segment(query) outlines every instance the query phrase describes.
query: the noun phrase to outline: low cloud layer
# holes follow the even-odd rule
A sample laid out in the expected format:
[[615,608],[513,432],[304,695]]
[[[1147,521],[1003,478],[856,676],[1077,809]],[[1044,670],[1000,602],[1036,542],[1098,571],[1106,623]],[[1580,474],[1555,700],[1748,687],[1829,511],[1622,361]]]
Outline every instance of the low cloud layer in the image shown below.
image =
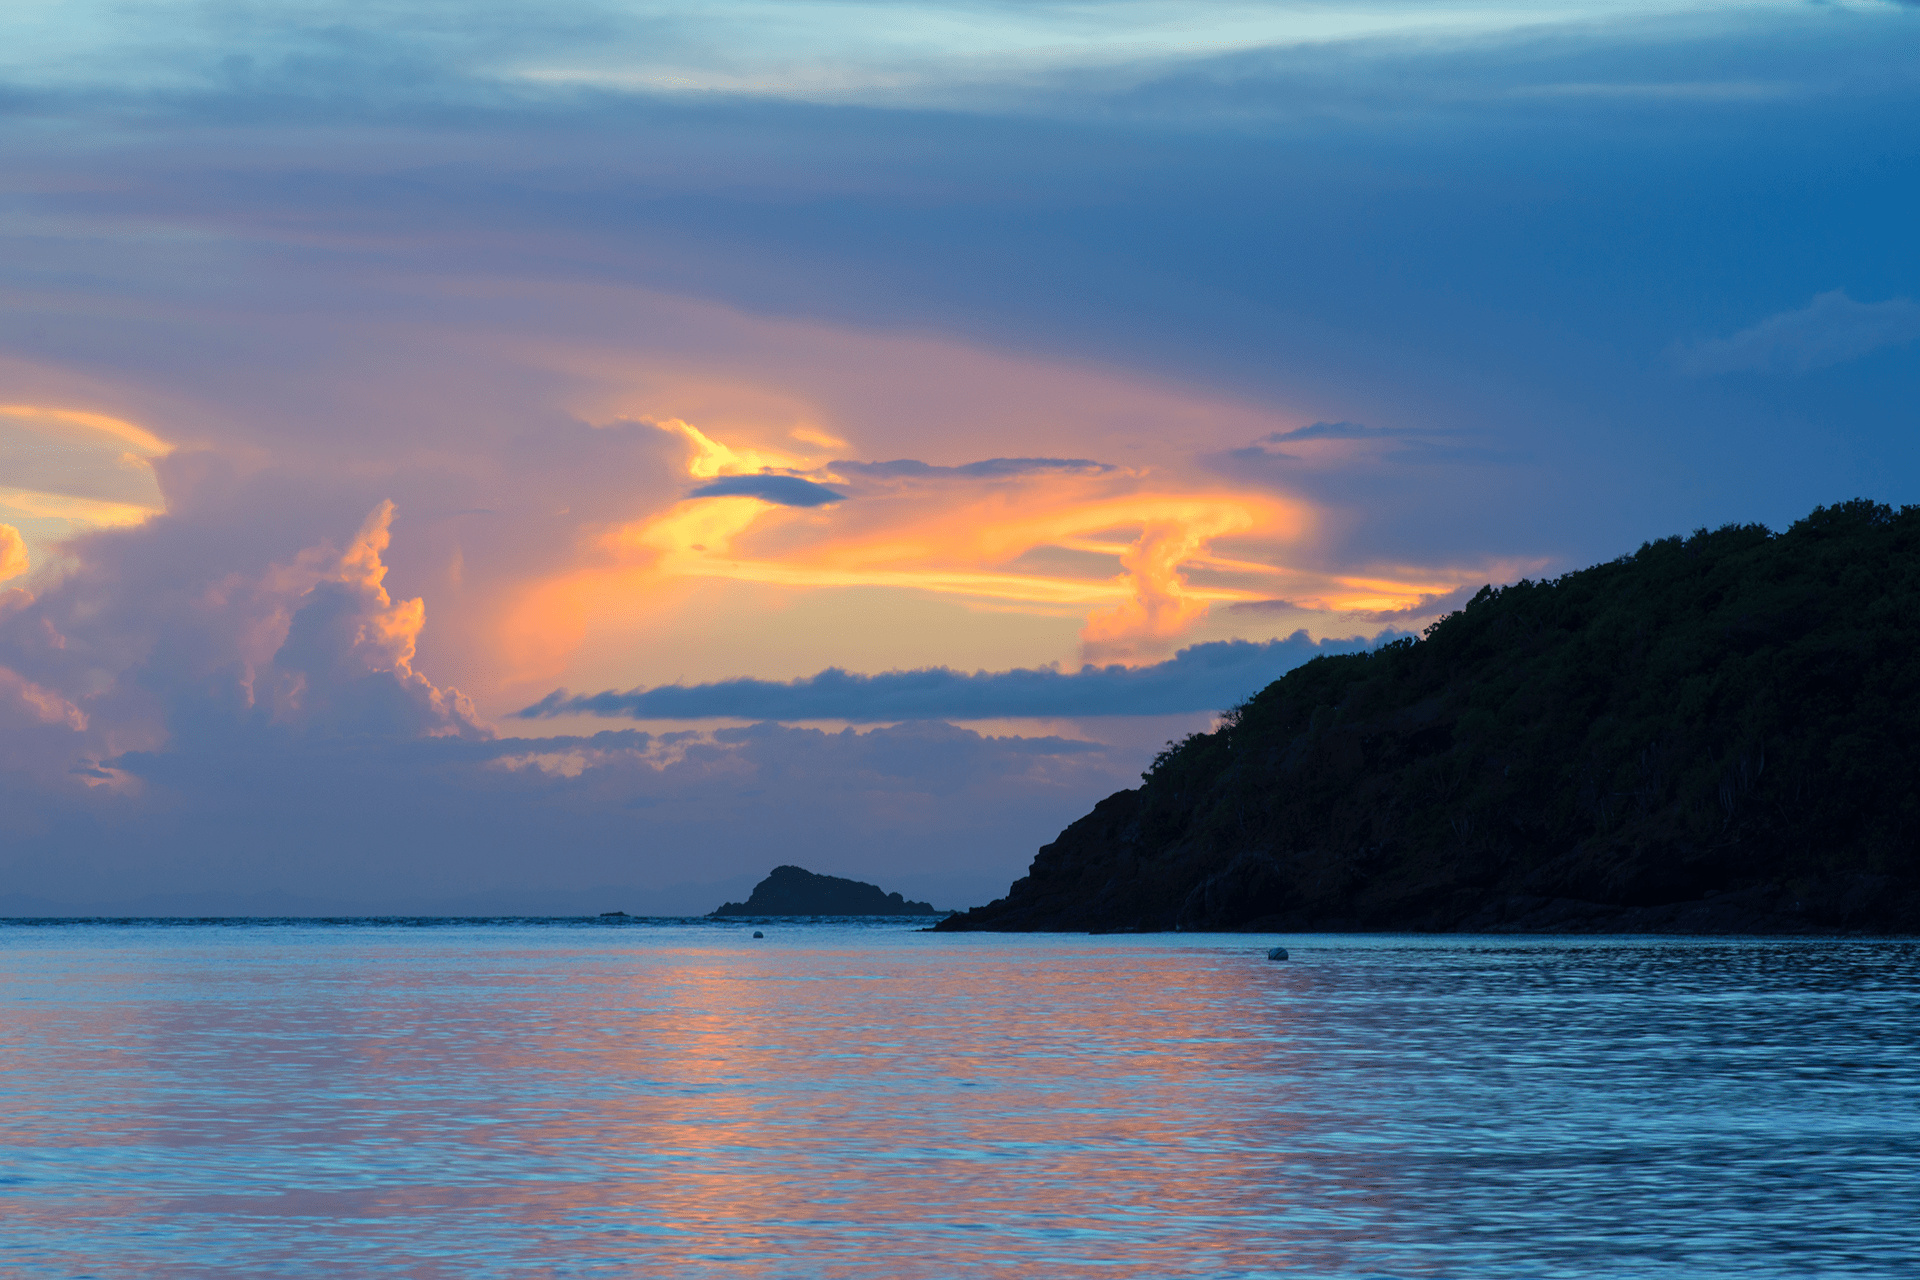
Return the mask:
[[1874,303],[1860,303],[1850,298],[1843,289],[1818,294],[1807,307],[1775,314],[1729,337],[1707,341],[1678,353],[1677,364],[1683,372],[1703,376],[1742,372],[1806,373],[1845,363],[1886,348],[1903,345],[1920,338],[1920,305],[1905,297]]
[[750,679],[574,696],[560,690],[515,714],[526,720],[583,713],[653,720],[743,719],[781,721],[832,720],[875,722],[933,719],[974,720],[1031,717],[1147,716],[1224,710],[1303,663],[1321,655],[1359,652],[1394,636],[1313,641],[1302,630],[1284,639],[1264,642],[1229,641],[1199,644],[1180,650],[1173,659],[1145,667],[1085,666],[1075,673],[1046,668],[966,673],[940,668],[861,675],[833,668],[790,683]]
[[[999,896],[1041,845],[1099,797],[1135,781],[1142,753],[1059,737],[991,737],[937,722],[834,733],[771,724],[660,736],[632,730],[554,738],[348,737],[240,731],[123,755],[111,762],[121,786],[5,793],[12,831],[0,859],[0,915],[73,912],[115,914],[630,913],[700,914],[745,891],[779,861],[876,882],[952,907]],[[70,731],[75,711],[47,691],[27,688],[22,718],[45,738]],[[17,692],[0,673],[0,725],[12,730],[8,697]]]

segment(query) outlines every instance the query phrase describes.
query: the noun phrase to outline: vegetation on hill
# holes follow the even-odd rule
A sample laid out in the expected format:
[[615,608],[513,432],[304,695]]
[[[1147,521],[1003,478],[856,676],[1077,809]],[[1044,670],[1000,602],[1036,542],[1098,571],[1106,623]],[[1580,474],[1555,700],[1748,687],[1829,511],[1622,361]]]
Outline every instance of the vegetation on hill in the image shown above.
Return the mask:
[[1555,579],[1486,589],[1425,633],[1364,654],[1316,658],[1225,714],[1219,729],[1168,745],[1137,788],[1108,798],[1043,850],[1006,898],[944,922],[942,928],[1055,929],[1918,930],[1920,911],[1920,507],[1891,508],[1862,500],[1819,509],[1778,536],[1754,524],[1653,541],[1629,556]]

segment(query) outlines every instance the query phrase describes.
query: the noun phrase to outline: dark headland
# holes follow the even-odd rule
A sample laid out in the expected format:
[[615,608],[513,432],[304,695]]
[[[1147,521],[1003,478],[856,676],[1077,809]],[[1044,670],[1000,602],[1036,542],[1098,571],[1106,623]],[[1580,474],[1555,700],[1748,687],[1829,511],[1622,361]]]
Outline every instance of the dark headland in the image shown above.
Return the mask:
[[1857,501],[1818,510],[1777,536],[1761,526],[1730,526],[1650,543],[1628,556],[1556,579],[1486,589],[1425,633],[1364,654],[1316,658],[1227,712],[1219,729],[1168,745],[1137,788],[1110,796],[1044,848],[1005,898],[941,922],[942,930],[1376,930],[1665,933],[1920,932],[1920,510]]
[[726,903],[711,913],[711,917],[844,915],[849,916],[928,916],[938,914],[929,903],[906,901],[899,892],[888,893],[873,884],[809,872],[797,866],[785,865],[776,868],[756,886],[746,903]]

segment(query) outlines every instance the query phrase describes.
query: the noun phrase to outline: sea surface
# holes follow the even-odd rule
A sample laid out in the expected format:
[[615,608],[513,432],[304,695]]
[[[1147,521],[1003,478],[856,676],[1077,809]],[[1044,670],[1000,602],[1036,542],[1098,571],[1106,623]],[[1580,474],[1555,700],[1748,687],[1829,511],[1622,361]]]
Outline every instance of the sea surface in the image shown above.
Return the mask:
[[0,1274],[9,1277],[732,1277],[1913,1276],[1920,1273],[1920,943],[1885,940],[933,935],[895,923],[394,921],[0,924]]

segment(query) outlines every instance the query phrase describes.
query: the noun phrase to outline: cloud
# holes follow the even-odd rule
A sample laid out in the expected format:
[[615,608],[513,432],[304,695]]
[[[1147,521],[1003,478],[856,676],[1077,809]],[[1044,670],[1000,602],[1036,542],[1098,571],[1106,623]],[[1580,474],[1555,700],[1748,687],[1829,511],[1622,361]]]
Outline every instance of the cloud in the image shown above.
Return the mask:
[[284,553],[273,545],[286,531],[236,538],[212,493],[200,502],[137,529],[98,531],[68,544],[65,571],[37,596],[12,592],[0,614],[0,668],[10,672],[11,700],[64,733],[38,742],[44,766],[71,776],[76,786],[120,779],[110,761],[131,752],[277,751],[298,738],[389,740],[436,736],[487,737],[464,696],[433,683],[412,665],[426,612],[423,599],[394,599],[385,586],[393,506],[380,503],[342,546],[323,539]]
[[[242,475],[204,454],[186,453],[161,467],[170,510],[139,527],[96,531],[67,544],[67,567],[39,593],[0,591],[0,798],[9,837],[0,844],[0,892],[33,909],[93,911],[703,911],[741,893],[766,872],[765,831],[784,830],[783,858],[961,906],[997,895],[1044,841],[1101,796],[1131,781],[1152,749],[1048,737],[994,737],[933,723],[837,734],[772,726],[663,735],[628,730],[550,738],[494,736],[455,691],[417,668],[428,602],[391,587],[399,511],[382,501],[356,522],[341,497],[271,470]],[[596,465],[623,457],[628,442],[617,428],[582,439]]]
[[[575,600],[630,594],[672,579],[711,578],[804,588],[880,587],[1030,606],[1085,608],[1081,655],[1088,661],[1158,657],[1217,601],[1256,598],[1265,593],[1231,579],[1272,573],[1269,564],[1214,558],[1212,543],[1246,535],[1273,541],[1297,537],[1311,521],[1304,506],[1244,492],[1147,489],[1148,476],[1082,460],[1001,458],[940,470],[916,461],[874,464],[883,475],[996,477],[1011,483],[989,487],[951,485],[931,494],[881,488],[825,518],[777,508],[826,505],[844,495],[787,473],[721,474],[694,491],[694,497],[620,528],[604,541],[615,562],[585,571],[526,611],[536,621],[559,607],[562,594]],[[697,479],[707,467],[723,472],[751,453],[677,420],[663,425],[697,446],[687,465]],[[1204,564],[1213,570],[1212,582],[1190,584],[1188,567]]]
[[[318,913],[567,912],[704,913],[759,878],[778,860],[934,894],[937,905],[968,905],[1000,895],[1041,845],[1098,798],[1134,781],[1152,747],[1122,750],[1073,738],[989,736],[937,722],[831,733],[769,724],[656,736],[632,731],[564,737],[478,740],[233,735],[114,757],[108,771],[134,784],[111,796],[103,788],[75,802],[47,789],[0,791],[8,805],[9,840],[0,846],[0,912],[7,895],[29,896],[86,912],[300,911]],[[779,858],[768,855],[767,832],[781,832]]]
[[[456,691],[440,689],[412,667],[418,637],[426,619],[423,599],[394,601],[383,585],[387,570],[381,557],[389,546],[393,504],[385,501],[370,515],[335,563],[321,552],[318,579],[293,601],[285,635],[271,661],[272,718],[297,723],[306,730],[388,737],[485,736],[468,701]],[[257,699],[264,684],[257,673],[252,688]],[[297,581],[304,564],[289,571]]]
[[913,478],[937,479],[944,478],[997,479],[1048,473],[1101,473],[1115,470],[1111,465],[1087,459],[1029,458],[993,458],[961,465],[936,465],[910,459],[879,462],[835,461],[830,468],[836,472],[880,479]]
[[1295,667],[1324,654],[1359,652],[1394,636],[1313,641],[1300,630],[1281,640],[1208,642],[1187,647],[1168,660],[1149,666],[1087,665],[1069,674],[1050,668],[964,673],[941,667],[866,675],[831,669],[789,683],[747,679],[576,696],[559,691],[514,714],[525,720],[577,714],[668,720],[723,718],[784,721],[843,720],[857,723],[912,720],[1138,716],[1215,711],[1234,705]]
[[0,524],[0,581],[26,573],[31,568],[25,543],[18,530],[10,525]]
[[[1421,595],[1411,604],[1398,608],[1356,609],[1343,611],[1352,616],[1363,617],[1376,623],[1402,623],[1442,615],[1464,605],[1479,588],[1475,583],[1470,583],[1450,589]],[[1319,602],[1275,598],[1267,600],[1236,602],[1228,607],[1233,612],[1286,614],[1325,607]],[[1512,575],[1497,574],[1492,576],[1504,581]],[[1392,639],[1391,633],[1383,633],[1383,639]],[[1378,637],[1373,643],[1382,643]]]
[[1355,439],[1376,438],[1396,434],[1391,428],[1379,428],[1346,421],[1319,421],[1303,427],[1282,432],[1276,432],[1264,438],[1265,442],[1274,443],[1320,439]]
[[108,415],[41,405],[0,404],[0,418],[18,420],[54,434],[103,437],[142,456],[161,456],[171,451],[173,446],[138,424]]
[[1228,508],[1177,521],[1151,521],[1119,558],[1131,589],[1128,599],[1090,614],[1081,632],[1081,653],[1087,661],[1138,659],[1165,652],[1172,642],[1206,614],[1211,604],[1190,590],[1182,568],[1216,538],[1249,531],[1253,521]]
[[[725,841],[733,858],[809,804],[821,849],[902,848],[955,827],[1020,859],[1109,779],[1085,754],[1040,757],[1077,781],[1022,792],[1026,756],[988,743],[894,734],[502,747],[462,734],[450,687],[514,708],[561,684],[590,690],[805,670],[1032,666],[1068,654],[1089,614],[1088,652],[1145,660],[1193,635],[1273,634],[1272,615],[1200,608],[1266,600],[1386,614],[1424,604],[1493,559],[1551,551],[1562,569],[1694,524],[1785,515],[1838,492],[1878,491],[1910,471],[1912,388],[1868,360],[1819,407],[1702,379],[1684,394],[1631,359],[1680,335],[1725,335],[1734,292],[1796,300],[1838,280],[1870,300],[1910,294],[1911,150],[1917,39],[1911,13],[1809,6],[1685,14],[1634,4],[1570,27],[1534,10],[1272,12],[1218,42],[1138,5],[1116,25],[989,4],[928,27],[925,7],[798,6],[770,26],[739,3],[625,16],[586,0],[540,6],[401,0],[366,9],[165,2],[28,30],[5,56],[8,243],[0,259],[0,480],[0,516],[28,541],[39,599],[0,589],[0,664],[24,683],[8,687],[5,796],[9,876],[126,872],[127,883],[329,883],[378,899],[408,874],[428,889],[585,876],[639,884]],[[850,497],[810,507],[687,491],[744,474],[796,476]],[[1272,489],[1293,505],[1176,559],[1191,519]],[[342,547],[381,498],[398,502],[379,584],[344,565]],[[1542,455],[1538,471],[1425,467],[1470,429],[1477,443]],[[958,801],[931,799],[940,777],[871,781],[909,753],[980,782]],[[1782,98],[1664,96],[1708,69],[1727,86],[1793,86]],[[1042,796],[1021,820],[973,814],[1012,794]],[[1264,443],[1212,482],[1206,452]],[[218,454],[166,457],[127,427]],[[1809,439],[1810,407],[1847,437]],[[69,834],[16,844],[33,820]],[[1376,436],[1344,419],[1422,429]]]
[[1748,371],[1804,373],[1837,365],[1920,338],[1920,305],[1905,297],[1874,303],[1860,303],[1849,298],[1843,289],[1818,294],[1807,307],[1773,315],[1729,337],[1709,340],[1676,352],[1675,361],[1681,372],[1702,376]]
[[843,501],[846,496],[822,485],[794,476],[771,474],[724,476],[694,489],[689,496],[693,498],[736,496],[755,497],[767,502],[790,507],[814,507]]
[[[1246,446],[1198,456],[1199,463],[1215,472],[1241,480],[1264,480],[1293,492],[1312,482],[1323,487],[1328,476],[1340,474],[1378,474],[1382,464],[1405,468],[1501,465],[1524,461],[1525,455],[1516,451],[1423,438],[1427,433],[1401,428],[1372,427],[1348,421],[1318,421],[1304,427],[1271,433]],[[1290,451],[1274,447],[1280,444],[1306,447]]]

